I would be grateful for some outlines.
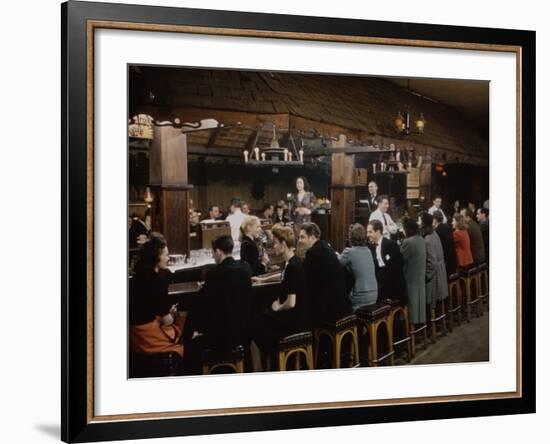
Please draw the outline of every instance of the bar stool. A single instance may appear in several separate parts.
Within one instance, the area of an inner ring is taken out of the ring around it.
[[[471,307],[473,304],[477,304],[477,311],[478,317],[480,314],[480,308],[478,295],[477,290],[478,290],[477,279],[477,267],[473,267],[462,272],[461,281],[464,286],[465,292],[464,294],[466,299],[466,308],[467,322],[471,322]],[[472,286],[474,290],[472,291]]]
[[[394,356],[392,332],[390,327],[389,318],[391,307],[387,304],[380,302],[375,304],[360,307],[356,310],[356,314],[362,324],[366,327],[369,338],[369,342],[367,342],[368,356],[368,361],[369,365],[376,366],[381,362],[389,358],[390,365],[394,365]],[[387,352],[383,356],[379,357],[377,344],[378,334],[378,330],[381,325],[385,325],[387,336]]]
[[[447,312],[449,320],[449,329],[452,333],[455,316],[455,313],[457,316],[457,325],[460,326],[462,319],[462,292],[460,284],[460,278],[458,273],[454,273],[449,276],[448,281],[448,303]]]
[[[302,354],[305,358],[307,369],[312,370],[314,369],[313,360],[313,353],[312,348],[313,336],[311,332],[301,332],[281,338],[277,344],[278,364],[278,371],[285,371],[287,366],[287,362],[290,356],[296,355],[295,371],[300,369],[300,357]]]
[[[244,373],[244,349],[242,345],[239,345],[232,349],[227,351],[220,351],[206,350],[202,355],[202,369],[203,375],[211,374],[218,368],[224,367],[232,369],[236,373]]]
[[[486,263],[482,263],[478,268],[478,272],[477,276],[478,282],[477,284],[478,288],[478,297],[480,300],[481,310],[481,314],[484,311],[485,301],[487,301],[487,309],[489,306],[489,288],[488,267]]]
[[[389,323],[392,332],[393,344],[393,349],[403,344],[407,344],[407,359],[409,363],[412,358],[412,344],[410,332],[409,311],[407,305],[402,305],[400,300],[396,299],[385,299],[381,301],[390,306]],[[396,328],[395,321],[398,314],[402,315],[404,322],[404,335],[396,339]]]
[[[351,338],[349,352],[350,360],[349,367],[356,367],[360,365],[359,356],[358,334],[357,327],[358,320],[355,315],[350,315],[331,323],[323,326],[319,328],[315,329],[315,342],[317,345],[315,353],[315,364],[318,369],[318,357],[320,340],[323,335],[330,339],[333,356],[333,368],[340,368],[341,362],[341,350],[343,339],[350,334]]]
[[[445,300],[441,300],[434,303],[429,304],[430,316],[431,339],[432,343],[436,343],[437,327],[437,323],[441,322],[441,330],[442,336],[446,336],[446,319]],[[437,308],[439,305],[440,311],[439,315],[437,315]]]

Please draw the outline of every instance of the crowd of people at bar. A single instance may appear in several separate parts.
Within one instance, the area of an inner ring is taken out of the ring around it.
[[[408,305],[410,322],[414,325],[426,324],[427,305],[447,298],[448,277],[489,261],[489,210],[487,201],[477,208],[453,206],[454,214],[445,215],[441,196],[434,196],[431,207],[414,218],[405,216],[395,223],[389,212],[390,197],[377,194],[378,188],[375,182],[370,182],[368,204],[370,215],[367,226],[355,222],[350,227],[345,249],[337,253],[327,241],[321,239],[321,230],[310,218],[317,201],[303,177],[297,179],[297,192],[293,199],[293,220],[287,217],[288,209],[283,201],[275,205],[265,204],[259,217],[248,214],[240,199],[233,199],[229,207],[230,214],[226,218],[231,224],[231,235],[222,235],[212,241],[212,255],[216,265],[206,273],[197,304],[188,312],[179,311],[177,302],[168,293],[168,282],[161,276],[168,263],[168,246],[163,236],[157,233],[144,233],[141,227],[130,228],[130,236],[137,235],[141,246],[130,284],[130,345],[132,352],[146,354],[174,351],[179,357],[178,374],[201,374],[201,357],[206,350],[227,350],[240,344],[246,349],[248,370],[264,370],[263,361],[251,355],[270,356],[279,339],[294,333],[313,330],[385,299],[399,299],[402,305]],[[270,259],[263,246],[268,241],[273,252],[282,261],[279,296],[259,312],[252,309],[252,288],[270,268]],[[219,205],[210,205],[208,219],[217,220],[222,217]],[[268,219],[272,225],[268,233],[264,233],[259,219]],[[240,241],[240,259],[236,260],[232,255],[236,240]]]

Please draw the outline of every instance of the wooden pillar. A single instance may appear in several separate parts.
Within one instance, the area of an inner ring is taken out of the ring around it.
[[[419,171],[420,193],[420,204],[422,209],[427,209],[432,206],[432,197],[433,193],[432,186],[432,164],[425,161],[421,166]]]
[[[334,249],[338,251],[342,251],[348,234],[349,227],[355,220],[355,160],[354,155],[348,155],[344,153],[337,153],[332,154],[331,167],[332,165],[331,199],[331,227],[330,242]]]
[[[152,218],[152,229],[163,234],[166,238],[170,252],[177,254],[189,254],[189,190],[193,187],[188,184],[187,157],[187,144],[186,135],[179,129],[169,126],[156,126],[154,130],[154,136],[150,154],[150,187],[154,195]]]

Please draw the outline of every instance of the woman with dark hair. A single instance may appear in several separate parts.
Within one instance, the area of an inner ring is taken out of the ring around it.
[[[167,267],[169,258],[167,244],[163,236],[157,233],[152,233],[149,240],[139,249],[139,256],[134,268],[135,273],[130,282],[129,316],[130,320],[130,346],[132,351],[147,354],[174,352],[183,358],[183,347],[181,339],[185,317],[183,312],[178,312],[176,301],[168,295],[168,282],[161,274]]]
[[[278,298],[273,301],[269,310],[260,315],[256,320],[253,337],[259,348],[267,355],[271,353],[277,341],[283,337],[297,332],[309,330],[308,312],[309,304],[305,284],[305,276],[301,261],[295,256],[294,249],[296,243],[294,233],[290,227],[273,227],[274,252],[277,256],[283,259],[285,263],[282,275],[282,290]]]
[[[351,292],[351,302],[353,311],[363,305],[370,305],[376,303],[378,294],[378,287],[376,278],[374,262],[371,251],[367,245],[365,228],[360,224],[353,224],[349,230],[349,239],[351,248],[345,248],[339,258],[340,263],[352,273],[354,279],[353,288]]]
[[[292,202],[294,217],[294,222],[299,225],[307,222],[311,222],[311,213],[317,206],[317,200],[313,192],[310,191],[309,183],[305,177],[301,176],[296,179],[296,193],[293,197]]]

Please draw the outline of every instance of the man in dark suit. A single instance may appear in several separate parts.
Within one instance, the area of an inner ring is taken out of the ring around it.
[[[240,261],[236,261],[231,255],[234,245],[231,236],[223,235],[216,238],[212,243],[213,256],[217,265],[207,272],[205,280],[196,304],[190,311],[185,327],[189,338],[184,345],[184,356],[192,373],[200,372],[202,352],[207,349],[216,350],[228,350],[240,344],[247,348],[250,334],[249,329],[251,318],[252,287],[250,267]]]
[[[433,214],[433,226],[440,238],[443,249],[445,261],[447,276],[449,276],[457,271],[457,265],[456,252],[452,228],[446,223],[444,223],[444,216],[442,212],[437,209]]]
[[[476,215],[477,220],[479,224],[482,235],[483,240],[485,249],[485,253],[486,263],[489,264],[489,209],[484,207],[478,209]]]
[[[407,294],[403,271],[403,259],[399,247],[396,242],[387,238],[383,237],[383,224],[378,220],[371,220],[367,227],[367,235],[375,266],[375,271],[378,283],[378,300],[388,299],[399,299],[403,304],[407,304]]]
[[[304,223],[300,229],[299,241],[302,247],[307,250],[303,264],[306,282],[306,288],[311,304],[310,309],[313,327],[318,327],[327,322],[331,322],[351,314],[351,301],[346,291],[346,283],[344,271],[334,251],[326,241],[320,240],[321,231],[315,223]]]
[[[378,187],[375,181],[370,181],[368,185],[368,189],[369,193],[368,201],[367,203],[369,210],[370,213],[374,212],[378,207],[378,195],[377,193]]]

